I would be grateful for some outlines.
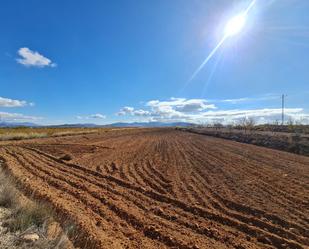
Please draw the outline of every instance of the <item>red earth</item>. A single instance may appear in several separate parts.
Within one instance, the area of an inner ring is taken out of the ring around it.
[[[17,180],[22,189],[36,198],[49,202],[63,220],[73,222],[77,232],[74,236],[74,243],[81,248],[172,248],[194,249],[207,248],[309,248],[309,157],[289,153],[202,135],[162,128],[163,129],[127,129],[109,130],[93,134],[31,140],[20,142],[8,142],[0,144],[0,155],[4,166]]]

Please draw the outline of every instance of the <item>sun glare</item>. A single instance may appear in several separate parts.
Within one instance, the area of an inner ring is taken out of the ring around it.
[[[224,32],[225,34],[225,36],[232,36],[238,33],[244,28],[246,21],[246,14],[241,14],[239,15],[234,17],[226,24]]]
[[[224,35],[222,38],[202,63],[192,75],[189,80],[188,80],[186,85],[190,83],[202,69],[214,55],[217,51],[224,43],[229,38],[241,32],[243,29],[247,21],[248,15],[251,9],[252,9],[256,2],[256,0],[252,0],[252,1],[249,6],[237,15],[230,19],[225,26],[224,31]]]

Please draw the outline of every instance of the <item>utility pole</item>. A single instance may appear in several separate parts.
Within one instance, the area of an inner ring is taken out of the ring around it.
[[[282,127],[284,124],[284,111],[285,105],[284,107],[285,103],[285,96],[286,95],[282,94]]]

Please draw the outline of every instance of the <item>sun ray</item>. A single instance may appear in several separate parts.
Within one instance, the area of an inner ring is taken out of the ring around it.
[[[250,4],[245,10],[244,12],[230,20],[227,24],[225,28],[225,33],[223,37],[216,46],[209,54],[199,67],[196,70],[189,79],[185,85],[184,89],[197,75],[209,61],[214,55],[217,51],[222,45],[228,37],[233,35],[237,33],[242,29],[245,24],[247,13],[251,10],[254,5],[256,1],[257,0],[253,0]]]
[[[193,74],[189,80],[187,81],[190,82],[191,82],[201,70],[206,64],[213,56],[216,52],[221,46],[224,42],[226,40],[227,36],[224,36],[214,49],[213,49],[203,62],[197,69]]]
[[[213,78],[214,75],[220,62],[221,62],[222,58],[223,51],[222,50],[218,52],[218,55],[211,70],[206,82],[205,83],[202,91],[201,98],[204,98],[208,87]]]
[[[253,0],[245,11],[244,14],[248,14],[248,13],[252,8],[255,4],[256,0]]]

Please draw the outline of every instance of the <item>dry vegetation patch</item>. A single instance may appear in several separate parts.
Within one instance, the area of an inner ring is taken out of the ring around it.
[[[73,248],[65,233],[61,228],[59,224],[54,221],[53,217],[54,215],[53,210],[43,203],[37,203],[30,200],[23,196],[15,187],[16,182],[2,170],[0,170],[0,248],[20,249],[25,248],[49,249],[56,248],[58,249]]]
[[[262,126],[253,126],[249,128],[245,127],[242,128],[238,127],[230,127],[219,126],[215,127],[203,127],[181,128],[176,129],[194,133],[201,134],[232,140],[239,142],[257,145],[290,152],[302,155],[309,156],[309,138],[308,134],[302,133],[298,133],[275,131],[275,129],[271,130],[267,130],[257,129]]]
[[[38,128],[26,127],[17,127],[13,128],[0,128],[0,141],[17,140],[32,139],[37,138],[54,137],[58,137],[74,135],[80,135],[94,133],[99,132],[99,130],[103,130],[104,129],[84,128],[48,128],[42,127]]]

